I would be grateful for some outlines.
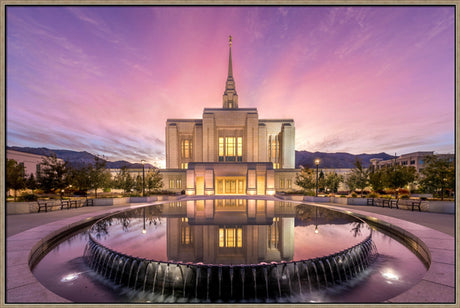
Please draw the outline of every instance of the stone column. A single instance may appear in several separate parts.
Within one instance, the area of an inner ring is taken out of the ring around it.
[[[192,169],[186,171],[186,194],[189,195],[194,195],[196,194],[195,187],[195,171]]]

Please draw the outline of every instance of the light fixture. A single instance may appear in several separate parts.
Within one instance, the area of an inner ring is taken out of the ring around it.
[[[142,195],[144,198],[145,194],[145,160],[141,160],[142,166],[143,175],[142,177],[143,181],[142,188]]]
[[[314,162],[316,166],[316,188],[315,195],[317,198],[318,194],[318,168],[320,163],[320,159],[318,158],[314,160]]]

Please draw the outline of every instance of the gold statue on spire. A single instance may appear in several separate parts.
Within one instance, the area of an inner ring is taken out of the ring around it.
[[[229,44],[231,48],[232,42],[232,37],[230,34],[229,39]]]

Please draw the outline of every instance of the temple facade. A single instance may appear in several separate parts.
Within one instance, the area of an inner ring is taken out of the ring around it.
[[[167,119],[166,124],[166,169],[162,169],[164,188],[173,191],[184,191],[189,195],[272,195],[277,191],[283,191],[297,189],[294,184],[296,172],[295,165],[295,127],[293,119],[259,119],[257,108],[240,108],[232,67],[232,41],[230,36],[229,45],[229,54],[228,73],[221,108],[204,108],[202,119]]]

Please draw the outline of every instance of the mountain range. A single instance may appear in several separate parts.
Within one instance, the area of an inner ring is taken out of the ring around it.
[[[314,167],[314,160],[318,158],[321,160],[320,167],[323,168],[353,168],[356,160],[357,159],[361,161],[365,167],[369,166],[371,158],[379,158],[385,160],[391,159],[394,157],[386,153],[370,154],[361,154],[357,155],[346,153],[331,153],[319,152],[295,151],[295,164],[296,168],[302,166],[312,168]],[[54,154],[56,157],[75,165],[87,164],[94,163],[96,155],[90,153],[85,151],[77,151],[58,149],[23,147],[12,146],[14,147],[7,147],[7,149],[34,154],[49,156]],[[142,163],[133,163],[123,160],[112,162],[106,160],[107,164],[107,168],[116,169],[123,167],[132,168],[142,168]],[[150,164],[144,165],[151,168],[155,167]]]
[[[48,156],[52,155],[56,155],[56,157],[64,160],[75,166],[87,164],[92,164],[95,162],[95,158],[98,157],[106,161],[106,167],[110,169],[118,169],[123,167],[132,168],[142,168],[142,163],[133,163],[126,161],[122,160],[113,162],[107,160],[103,158],[85,151],[78,151],[58,149],[39,148],[25,147],[20,147],[14,146],[12,147],[7,147],[7,149],[34,154]],[[145,166],[147,168],[154,168],[154,166],[150,164],[146,163]]]

